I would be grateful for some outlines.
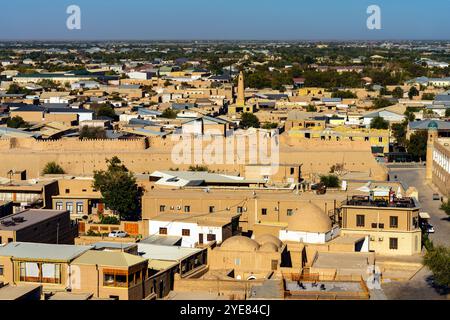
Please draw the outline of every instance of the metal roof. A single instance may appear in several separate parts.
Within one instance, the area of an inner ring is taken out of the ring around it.
[[[10,256],[17,259],[40,261],[50,261],[69,262],[71,261],[92,248],[92,246],[68,245],[47,244],[18,242],[12,242],[3,247],[0,247],[0,256]]]
[[[172,246],[156,245],[152,244],[138,243],[138,251],[141,256],[146,259],[155,260],[174,261],[179,262],[193,255],[202,251],[202,249],[187,248],[187,247]]]

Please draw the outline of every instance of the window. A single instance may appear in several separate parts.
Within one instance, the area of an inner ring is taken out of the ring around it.
[[[214,213],[215,211],[215,207],[214,206],[210,206],[209,209],[209,213]]]
[[[162,235],[167,235],[167,228],[161,228],[163,227],[159,228],[159,234]]]
[[[267,215],[267,208],[262,208],[261,214],[263,215]]]
[[[240,265],[240,258],[235,258],[235,265],[238,266]]]
[[[359,227],[364,227],[365,225],[365,216],[363,215],[356,215],[356,226]]]
[[[163,212],[164,212],[166,207],[164,206],[166,205],[160,205],[160,210],[158,211]]]
[[[397,250],[398,248],[398,238],[389,238],[389,249]]]
[[[4,274],[4,266],[2,265],[0,265],[0,276],[3,276]]]
[[[271,260],[271,264],[272,270],[277,270],[278,266],[278,260]]]
[[[57,201],[56,204],[56,208],[54,209],[59,210],[63,210],[63,202],[61,201]]]
[[[207,234],[207,240],[208,242],[213,241],[217,240],[216,239],[216,235],[214,234]]]
[[[56,284],[61,284],[61,268],[60,264],[47,263],[25,262],[20,262],[19,269],[20,281],[29,282],[36,282]]]
[[[377,223],[373,223],[372,222],[371,227],[375,229],[376,227],[377,229]]]
[[[184,212],[188,213],[189,211],[190,213],[190,206],[184,206]]]
[[[106,270],[104,271],[103,280],[103,285],[109,287],[129,287],[128,279],[128,275],[126,271],[116,270]]]
[[[243,207],[237,207],[237,213],[242,213],[243,211]]]
[[[70,189],[65,189],[65,193],[68,194],[70,193]]]
[[[182,236],[190,236],[190,229],[182,229]]]
[[[10,243],[14,242],[14,239],[12,238],[8,238],[8,243]]]
[[[66,210],[70,212],[72,215],[73,211],[73,203],[71,202],[67,202],[66,205]]]
[[[77,202],[76,205],[76,210],[78,214],[82,214],[83,212],[83,202]]]
[[[381,137],[379,137],[379,142],[382,143],[383,142],[383,138]]]
[[[378,224],[379,229],[384,229],[384,223],[379,223],[381,224]]]
[[[287,216],[292,216],[294,214],[293,209],[287,209]]]
[[[290,175],[293,175],[295,172],[295,168],[290,168]]]

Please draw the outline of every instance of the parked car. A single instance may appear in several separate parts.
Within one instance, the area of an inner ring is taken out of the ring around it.
[[[438,193],[434,193],[432,199],[435,200],[440,200],[440,195]]]
[[[113,231],[109,233],[108,237],[117,238],[124,238],[128,236],[128,234],[126,232],[122,231]]]
[[[435,231],[434,227],[430,224],[429,223],[426,227],[426,231],[429,233],[435,233]]]

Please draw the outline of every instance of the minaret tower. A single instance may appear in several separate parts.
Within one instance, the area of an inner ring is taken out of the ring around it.
[[[242,71],[241,71],[239,75],[238,81],[237,96],[236,105],[240,106],[244,106],[245,104],[245,92],[244,79],[244,75]]]
[[[433,170],[433,161],[434,143],[437,138],[438,134],[438,126],[436,122],[435,121],[431,121],[428,126],[428,138],[427,142],[426,161],[426,178],[427,182],[432,180]]]

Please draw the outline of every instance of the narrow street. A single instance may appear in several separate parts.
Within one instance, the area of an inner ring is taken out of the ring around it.
[[[442,202],[432,199],[432,196],[435,192],[430,186],[425,183],[425,166],[417,164],[409,164],[407,165],[394,165],[390,166],[390,180],[393,181],[397,180],[402,182],[405,188],[412,186],[417,188],[419,195],[419,201],[421,205],[421,211],[428,212],[431,218],[430,223],[435,227],[435,233],[429,235],[435,244],[450,246],[450,224],[449,217],[439,208]],[[441,294],[432,286],[432,274],[428,268],[424,267],[408,282],[394,282],[382,284],[382,288],[388,299],[401,300],[417,299],[418,300],[438,300],[447,299],[446,294]]]

